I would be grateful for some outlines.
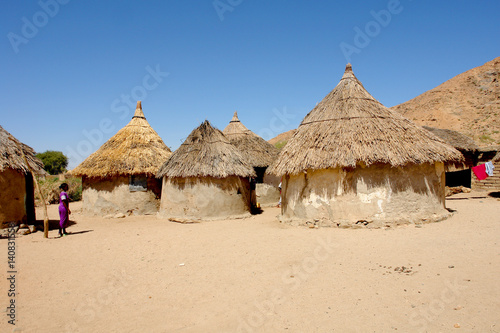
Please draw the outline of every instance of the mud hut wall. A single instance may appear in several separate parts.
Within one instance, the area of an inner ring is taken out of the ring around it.
[[[494,166],[493,175],[483,180],[478,180],[474,173],[471,171],[472,183],[472,189],[482,191],[500,191],[500,161],[492,162]],[[478,163],[481,164],[483,163]]]
[[[8,223],[13,222],[17,224],[22,223],[27,223],[26,198],[27,198],[26,191],[26,181],[24,173],[11,169],[6,169],[0,173],[0,221],[3,228],[8,226]]]
[[[264,176],[263,183],[271,185],[277,188],[278,188],[280,181],[281,183],[281,178],[277,176],[266,173]]]
[[[82,194],[82,200],[83,212],[88,215],[105,216],[111,214],[122,213],[126,215],[141,215],[156,214],[159,208],[160,200],[155,192],[159,192],[157,180],[152,177],[148,177],[146,181],[147,185],[147,190],[141,191],[131,191],[129,184],[129,176],[116,176],[105,178],[95,178],[83,177],[82,182],[83,191]],[[149,188],[150,184],[153,185],[153,189]]]
[[[415,165],[400,168],[391,168],[386,165],[376,165],[368,167],[358,167],[354,169],[331,169],[314,171],[284,177],[282,205],[282,213],[285,218],[312,219],[324,219],[332,221],[345,221],[354,222],[362,220],[383,220],[424,218],[435,213],[444,213],[444,186],[445,176],[443,163]]]
[[[162,196],[160,210],[160,216],[165,217],[174,217],[204,219],[219,219],[234,217],[249,214],[250,208],[250,186],[248,178],[232,176],[225,178],[218,178],[210,177],[198,178],[194,177],[184,178],[176,178],[163,177]]]
[[[256,199],[258,203],[259,203],[261,207],[267,207],[276,206],[279,202],[280,197],[279,188],[275,186],[264,183],[259,183],[261,184],[256,184]]]

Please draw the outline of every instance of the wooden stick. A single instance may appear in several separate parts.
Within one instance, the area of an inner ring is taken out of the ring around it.
[[[43,204],[44,220],[44,238],[48,238],[49,225],[49,221],[48,217],[47,208],[44,197],[39,187],[38,182],[32,169],[30,166],[26,157],[23,150],[18,141],[16,141],[13,137],[9,136],[9,139],[15,143],[20,151],[22,155],[26,165],[33,178],[33,181],[36,189],[41,199]]]
[[[168,218],[169,221],[179,223],[186,224],[199,223],[202,221],[191,220],[179,218]]]

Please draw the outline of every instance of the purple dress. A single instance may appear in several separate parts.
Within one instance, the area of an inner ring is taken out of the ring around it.
[[[63,191],[63,192],[60,193],[59,216],[60,214],[60,228],[65,228],[67,225],[69,221],[69,216],[68,211],[64,205],[64,201],[68,202],[69,201],[69,197],[67,193]]]

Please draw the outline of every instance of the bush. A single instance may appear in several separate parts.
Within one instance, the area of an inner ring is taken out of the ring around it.
[[[45,179],[39,178],[38,181],[40,189],[44,197],[47,204],[55,204],[59,203],[59,197],[60,191],[59,186],[63,183],[67,183],[69,187],[68,194],[71,202],[81,200],[82,196],[82,183],[81,178],[71,177],[67,178],[64,180],[59,180],[59,176],[47,176]],[[41,199],[37,193],[35,193],[35,201],[37,206],[40,206],[42,204]]]
[[[279,141],[281,142],[277,142],[275,145],[275,147],[279,150],[280,150],[286,145],[287,141]]]
[[[43,163],[45,171],[46,171],[51,175],[55,175],[65,172],[68,164],[68,159],[62,152],[56,151],[45,151],[47,152],[35,154]]]

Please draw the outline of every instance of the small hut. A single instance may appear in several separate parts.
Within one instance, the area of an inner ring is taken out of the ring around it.
[[[245,160],[237,148],[231,144],[221,131],[211,126],[210,122],[206,121],[194,129],[185,141],[160,168],[157,175],[158,178],[163,178],[163,185],[160,212],[159,216],[169,218],[196,219],[209,220],[242,217],[250,214],[250,186],[248,177],[255,177],[256,175],[253,169]]]
[[[276,205],[279,201],[279,192],[278,190],[279,178],[264,174],[267,168],[277,157],[279,152],[277,148],[250,130],[242,124],[238,117],[237,112],[234,112],[233,117],[222,133],[228,138],[230,142],[238,148],[243,157],[254,169],[256,173],[256,191],[257,201],[263,206]]]
[[[462,154],[433,134],[385,107],[368,93],[352,71],[349,63],[340,82],[303,120],[293,136],[281,151],[277,159],[267,171],[279,176],[283,175],[282,200],[282,221],[295,223],[312,223],[322,225],[346,227],[360,225],[381,226],[402,223],[437,220],[447,217],[449,213],[445,208],[445,184],[444,163],[462,161]]]
[[[161,194],[161,181],[155,178],[156,171],[172,153],[146,119],[142,110],[141,102],[139,101],[132,120],[78,166],[69,173],[75,176],[81,176],[83,191],[82,196],[84,213],[91,215],[98,215],[102,216],[119,213],[128,215],[132,214],[139,215],[154,214],[158,212],[159,204],[159,198]]]
[[[425,126],[422,127],[429,131],[462,153],[464,157],[463,163],[455,164],[457,163],[449,163],[445,164],[446,178],[446,186],[452,187],[463,186],[471,188],[471,168],[477,164],[478,150],[479,148],[476,144],[473,139],[459,132],[448,129],[443,129]]]
[[[20,142],[0,126],[0,220],[2,228],[7,227],[10,222],[21,223],[34,223],[35,219],[34,187],[33,176],[30,170],[39,175],[45,175],[46,173],[43,168],[43,164],[41,160],[35,157],[35,153],[32,148]],[[29,164],[28,168],[23,157],[23,152]]]

